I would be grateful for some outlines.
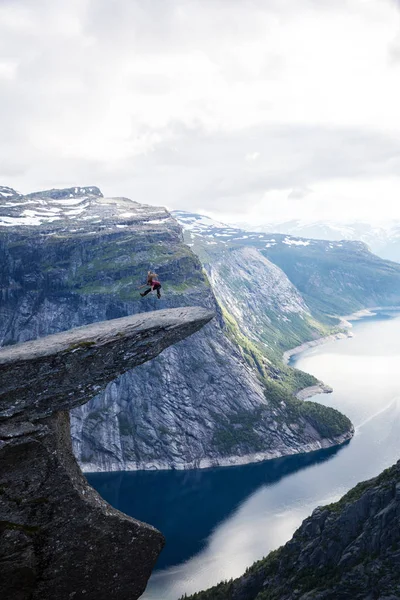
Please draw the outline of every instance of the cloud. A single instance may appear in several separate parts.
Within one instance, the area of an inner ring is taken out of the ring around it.
[[[288,195],[288,199],[298,200],[306,197],[312,193],[312,189],[305,187],[307,188],[296,188],[292,189]]]
[[[306,197],[299,198],[300,191],[347,180],[354,196],[345,202],[359,202],[351,182],[391,178],[393,194],[397,194],[400,134],[398,70],[394,65],[397,54],[399,14],[394,1],[336,0],[231,0],[155,0],[146,3],[138,0],[36,0],[0,0],[0,176],[5,184],[27,191],[37,188],[90,183],[104,188],[105,194],[123,194],[140,201],[190,209],[239,212],[272,201],[270,194],[281,191],[307,206]]]
[[[260,155],[260,153],[258,152],[252,152],[247,154],[246,153],[245,160],[248,161],[254,161],[259,159]]]
[[[207,132],[204,128],[186,127],[177,123],[162,134],[166,141],[135,161],[135,169],[129,174],[141,197],[163,197],[165,203],[175,208],[186,205],[224,211],[241,209],[244,200],[255,203],[267,191],[283,189],[307,189],[317,182],[348,178],[371,178],[391,175],[400,154],[400,138],[357,129],[296,126],[265,126],[261,128],[252,127],[237,132],[221,133]],[[250,156],[254,147],[260,148],[258,160],[243,161],[243,153]]]

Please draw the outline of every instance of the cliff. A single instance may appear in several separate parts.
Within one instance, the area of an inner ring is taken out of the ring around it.
[[[191,600],[334,600],[342,599],[363,600],[397,600],[400,596],[400,462],[373,479],[359,484],[345,495],[339,502],[323,507],[317,508],[295,533],[292,539],[284,546],[253,565],[243,576],[233,581],[222,583],[209,590],[190,596]]]
[[[192,334],[212,319],[213,314],[200,307],[161,311],[104,322],[5,348],[0,351],[0,585],[2,600],[68,600],[75,598],[103,600],[128,598],[134,600],[142,594],[156,559],[163,546],[163,537],[158,531],[113,509],[87,484],[72,453],[68,410],[84,403],[116,377],[156,356],[170,345]]]
[[[144,468],[187,468],[244,463],[338,444],[352,436],[351,422],[336,411],[311,403],[295,404],[292,393],[315,382],[314,378],[287,368],[274,356],[267,356],[248,339],[244,321],[237,327],[229,314],[223,314],[200,262],[183,240],[180,226],[165,209],[141,204],[125,198],[104,198],[96,186],[38,192],[23,196],[8,190],[0,205],[0,340],[3,345],[29,340],[85,324],[161,308],[198,305],[214,312],[217,317],[200,332],[152,361],[124,374],[84,406],[73,410],[71,420],[74,451],[84,471],[125,470]],[[290,315],[299,323],[306,322],[309,335],[321,335],[318,324],[309,322],[307,308],[292,284],[278,267],[273,266],[274,285],[281,289],[274,306],[275,331],[282,325],[295,346],[301,333],[292,334]],[[138,290],[149,268],[155,269],[163,284],[161,301],[152,296],[141,299]],[[295,312],[285,313],[286,307],[292,306]],[[271,329],[265,333],[264,339],[270,338]]]
[[[380,306],[394,306],[400,304],[400,265],[374,255],[363,242],[345,240],[335,241],[311,239],[278,233],[251,232],[219,223],[201,215],[174,210],[174,214],[185,230],[185,238],[197,254],[202,257],[203,253],[214,253],[221,247],[227,251],[239,248],[252,248],[282,270],[300,294],[315,318],[328,324],[338,324],[338,316],[352,313],[364,308]]]

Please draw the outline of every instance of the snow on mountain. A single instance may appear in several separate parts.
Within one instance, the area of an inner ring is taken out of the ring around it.
[[[5,186],[0,186],[0,200],[3,199],[17,198],[21,196],[17,191],[12,188]]]
[[[173,211],[175,218],[184,225],[185,230],[190,230],[194,232],[202,232],[210,228],[221,229],[229,229],[229,226],[223,223],[214,220],[209,217],[202,215],[188,212],[184,211]]]
[[[41,191],[23,195],[8,187],[0,187],[0,228],[21,227],[35,228],[41,226],[41,235],[44,226],[49,235],[57,231],[63,230],[72,233],[95,233],[101,230],[126,227],[133,224],[137,225],[140,221],[150,224],[161,223],[168,219],[172,220],[166,210],[138,203],[129,199],[116,197],[110,198],[105,198],[98,187],[76,187],[64,189]]]
[[[267,223],[255,226],[246,224],[242,224],[243,229],[260,232],[264,232],[273,231],[278,233],[314,239],[335,241],[348,240],[364,242],[370,249],[374,253],[383,258],[399,262],[400,260],[400,221],[392,221],[380,224],[373,224],[361,221],[355,221],[347,223],[328,221],[307,221],[294,220],[271,224]]]
[[[257,231],[250,231],[222,223],[205,216],[199,214],[182,211],[172,211],[172,214],[184,229],[193,239],[201,237],[206,245],[224,244],[231,243],[237,245],[251,245],[260,248],[270,248],[282,244],[293,247],[300,247],[316,245],[320,246],[324,245],[326,251],[338,247],[342,247],[342,242],[317,239],[311,239],[298,236],[283,234],[274,230],[269,233]]]

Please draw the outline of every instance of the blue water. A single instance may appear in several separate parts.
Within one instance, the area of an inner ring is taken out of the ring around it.
[[[314,400],[339,409],[350,417],[357,429],[354,438],[342,447],[299,456],[287,457],[249,466],[182,472],[173,471],[89,474],[88,480],[108,502],[124,512],[154,525],[165,534],[167,542],[143,598],[147,600],[177,600],[180,595],[208,587],[223,579],[238,576],[252,563],[289,539],[301,522],[318,505],[334,501],[359,481],[373,476],[396,461],[400,454],[400,438],[398,431],[400,408],[400,314],[381,313],[374,317],[358,321],[353,324],[354,337],[333,342],[306,351],[294,358],[296,367],[313,374],[334,388],[333,394],[316,396]]]

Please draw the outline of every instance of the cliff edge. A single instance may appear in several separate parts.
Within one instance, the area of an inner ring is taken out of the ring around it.
[[[134,600],[142,594],[156,559],[164,544],[163,536],[153,527],[135,520],[113,509],[87,484],[72,453],[68,410],[85,403],[119,375],[155,357],[166,348],[194,333],[213,318],[213,312],[194,307],[160,311],[97,323],[0,350],[0,587],[3,600],[62,600],[79,599],[108,600],[113,598]]]
[[[243,576],[233,581],[222,583],[206,591],[189,596],[191,600],[394,600],[400,598],[400,461],[375,478],[358,484],[336,503],[315,509],[311,516],[305,520],[289,542],[249,568]]]

